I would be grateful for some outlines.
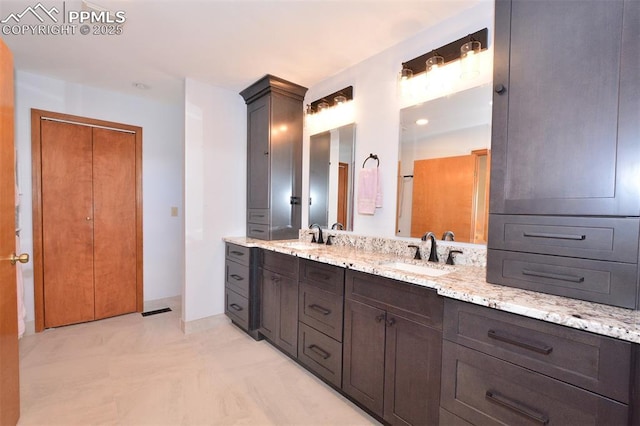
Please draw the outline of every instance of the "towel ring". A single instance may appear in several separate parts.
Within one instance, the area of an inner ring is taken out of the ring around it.
[[[362,167],[364,168],[366,163],[369,159],[373,159],[377,161],[377,163],[376,167],[379,167],[380,162],[378,156],[374,154],[370,153],[370,155],[364,160],[363,165]]]

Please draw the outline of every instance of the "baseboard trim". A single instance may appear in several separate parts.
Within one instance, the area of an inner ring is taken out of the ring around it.
[[[227,324],[231,322],[227,316],[223,313],[195,320],[186,322],[181,318],[181,329],[184,334],[188,334],[192,333],[211,329],[216,327],[222,324]]]

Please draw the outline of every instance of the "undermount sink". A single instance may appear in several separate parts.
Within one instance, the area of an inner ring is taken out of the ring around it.
[[[381,267],[382,266],[406,272],[430,276],[434,277],[441,276],[445,275],[453,271],[453,269],[444,267],[443,266],[439,267],[435,265],[433,266],[425,264],[419,264],[407,263],[399,261],[392,261],[390,262],[381,263]]]
[[[316,249],[321,247],[324,245],[319,244],[301,241],[293,241],[289,242],[285,242],[277,243],[279,245],[283,247],[299,250],[303,250]]]

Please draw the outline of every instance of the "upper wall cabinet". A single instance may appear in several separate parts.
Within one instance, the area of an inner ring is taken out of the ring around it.
[[[248,139],[247,160],[247,237],[268,240],[298,238],[298,231],[301,225],[301,179],[303,112],[303,101],[307,88],[270,75],[267,75],[240,93],[247,104],[247,135]]]
[[[640,212],[640,136],[638,114],[640,107],[640,52],[637,45],[640,29],[640,2],[632,0],[566,2],[550,0],[535,1],[519,0],[510,1],[496,0],[491,186],[490,212],[500,214],[524,214],[638,216]]]

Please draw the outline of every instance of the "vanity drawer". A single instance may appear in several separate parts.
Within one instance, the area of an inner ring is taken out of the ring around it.
[[[590,259],[634,263],[638,263],[638,240],[640,224],[640,220],[636,218],[597,218],[575,217],[532,216],[498,215],[493,214],[490,221],[489,238],[489,248],[514,251],[574,257]]]
[[[297,257],[267,250],[262,250],[262,264],[263,268],[282,275],[297,279],[298,269],[298,264]]]
[[[628,406],[554,379],[451,342],[443,341],[443,365],[441,406],[452,413],[473,424],[494,425],[521,425],[528,424],[571,425],[624,425],[628,423]]]
[[[229,243],[227,243],[225,247],[226,253],[226,258],[234,261],[246,266],[250,266],[250,248],[237,245]]]
[[[248,209],[247,214],[247,222],[258,224],[269,224],[269,219],[270,213],[269,209]]]
[[[339,341],[342,341],[343,325],[343,296],[334,294],[320,289],[303,282],[300,283],[299,303],[299,319],[308,325]]]
[[[252,238],[264,240],[269,240],[269,225],[263,224],[247,223],[247,237]]]
[[[234,321],[247,330],[249,326],[249,303],[247,298],[240,295],[229,289],[225,289],[225,313]]]
[[[487,264],[487,281],[493,283],[600,303],[627,308],[635,309],[636,305],[637,279],[637,265],[632,264],[591,260],[513,252],[489,249],[490,254]]]
[[[589,390],[628,404],[630,379],[631,344],[619,340],[488,308],[448,299],[445,303],[445,320],[443,330],[443,337],[448,340]]]
[[[299,324],[298,348],[298,360],[311,370],[337,387],[341,387],[342,377],[342,345],[337,341],[302,323]]]
[[[300,259],[299,281],[318,288],[329,293],[342,297],[344,293],[344,277],[345,269],[340,267],[335,266],[304,259]]]
[[[422,324],[441,329],[443,313],[443,298],[437,295],[435,290],[430,289],[382,277],[351,270],[347,270],[345,277],[345,297],[354,300],[359,301],[378,308],[386,310],[391,313],[395,313]]]
[[[249,286],[250,278],[249,267],[227,260],[225,262],[225,285],[239,294],[245,297],[249,298]]]

